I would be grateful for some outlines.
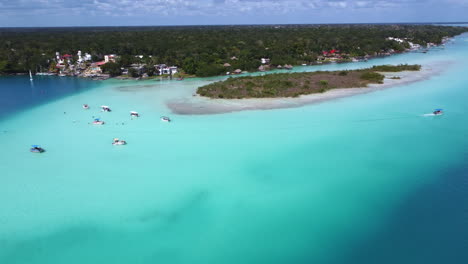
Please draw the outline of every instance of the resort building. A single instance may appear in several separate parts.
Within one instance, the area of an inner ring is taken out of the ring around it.
[[[84,58],[83,56],[84,61],[91,61],[92,59],[92,58],[91,54],[87,53],[85,53]]]
[[[270,63],[270,59],[268,58],[261,58],[261,63],[264,64],[269,64]]]
[[[115,64],[117,57],[118,59],[118,56],[114,54],[110,54],[108,55],[104,55],[104,60],[106,63],[109,62],[114,62]]]
[[[64,62],[64,61],[60,55],[60,53],[58,52],[56,52],[56,61],[57,65],[59,64],[63,64]]]
[[[176,66],[170,66],[170,67],[165,64],[159,64],[154,66],[156,70],[158,74],[159,72],[159,75],[172,75],[176,73],[178,73],[178,67]]]
[[[77,53],[78,58],[77,62],[79,63],[83,62],[83,59],[81,50],[80,49]]]

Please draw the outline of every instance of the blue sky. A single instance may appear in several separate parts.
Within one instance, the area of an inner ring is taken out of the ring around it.
[[[188,0],[0,0],[0,27],[29,26],[83,26],[158,25],[243,24],[279,24],[302,23],[367,23],[390,22],[427,22],[468,21],[468,0],[327,0]]]

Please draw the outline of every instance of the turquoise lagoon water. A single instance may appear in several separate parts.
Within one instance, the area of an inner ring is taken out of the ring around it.
[[[222,78],[196,79],[177,81],[123,81],[111,80],[95,84],[93,89],[67,95],[11,114],[0,121],[0,144],[2,148],[0,163],[0,263],[245,263],[466,263],[468,259],[468,179],[467,149],[468,123],[468,35],[462,35],[443,49],[435,49],[426,54],[411,53],[373,60],[367,63],[338,64],[315,67],[296,67],[296,71],[351,69],[386,63],[419,63],[446,70],[423,81],[352,97],[296,108],[211,115],[175,115],[165,106],[168,100],[191,96],[197,86]],[[40,155],[29,153],[30,144],[40,144],[48,151]],[[446,115],[438,117],[422,117],[438,107],[446,109]],[[128,146],[113,147],[110,143],[115,136],[127,140]],[[95,116],[107,122],[104,126],[89,125]],[[132,121],[128,115],[131,110],[140,111],[141,117]],[[97,107],[104,104],[114,109],[109,113],[101,113]],[[160,115],[169,115],[174,122],[161,123]],[[82,103],[89,103],[91,110],[82,110]],[[24,79],[27,88],[30,80]]]

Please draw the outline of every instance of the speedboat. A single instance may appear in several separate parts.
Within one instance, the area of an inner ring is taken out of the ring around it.
[[[433,112],[434,115],[442,115],[443,113],[443,109],[435,109]]]
[[[83,104],[83,109],[89,109],[89,105],[87,104]]]
[[[125,140],[119,140],[118,138],[114,138],[113,141],[113,143],[111,144],[116,145],[125,145],[127,144]]]
[[[130,116],[133,117],[139,117],[139,113],[135,111],[130,111]]]
[[[95,120],[94,118],[93,124],[96,125],[101,125],[105,124],[105,122],[100,120],[101,119],[97,118]]]
[[[171,119],[169,117],[163,116],[159,119],[161,119],[161,121],[166,122],[171,122]]]
[[[32,149],[31,147],[30,152],[37,153],[42,153],[46,151],[38,145],[32,145]]]
[[[101,105],[102,111],[107,112],[111,112],[111,110],[109,106],[107,106],[103,105],[102,107]]]

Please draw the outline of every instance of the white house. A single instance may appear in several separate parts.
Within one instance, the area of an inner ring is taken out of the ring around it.
[[[160,65],[155,65],[155,69],[158,71],[159,75],[172,75],[176,73],[178,73],[178,67],[176,66],[170,66],[170,67],[164,64],[158,64]]]
[[[107,62],[115,62],[116,58],[117,60],[117,55],[113,54],[108,54],[110,55],[106,55],[104,56],[104,60],[107,64]]]
[[[261,62],[262,64],[266,64],[270,63],[270,59],[268,58],[261,58]]]
[[[80,49],[77,53],[78,58],[78,62],[81,63],[83,60],[82,53]]]
[[[62,64],[64,63],[64,59],[61,57],[59,52],[56,52],[56,58],[57,64]]]
[[[92,58],[91,54],[87,53],[85,53],[85,56],[83,58],[84,61],[91,61],[92,59]]]
[[[399,38],[389,37],[388,36],[387,40],[392,40],[397,42],[402,43],[405,41]]]

